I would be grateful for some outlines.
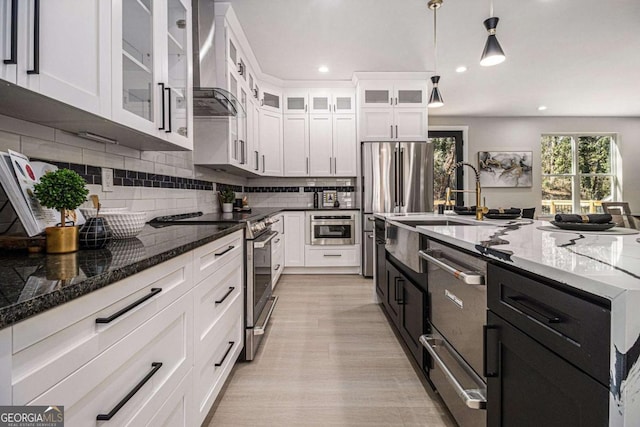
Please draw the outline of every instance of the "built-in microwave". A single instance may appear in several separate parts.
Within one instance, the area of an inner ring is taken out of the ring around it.
[[[356,213],[343,213],[331,214],[319,213],[310,215],[309,220],[309,226],[310,238],[309,243],[312,245],[354,245],[356,241]]]

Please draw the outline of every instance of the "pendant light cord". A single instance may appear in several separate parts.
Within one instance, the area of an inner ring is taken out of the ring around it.
[[[434,72],[437,76],[437,11],[437,7],[433,9],[434,17]]]
[[[493,17],[494,15],[494,13],[493,0],[490,0],[490,17]]]

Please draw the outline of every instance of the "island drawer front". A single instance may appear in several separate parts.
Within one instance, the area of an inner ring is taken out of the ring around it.
[[[554,352],[581,369],[605,385],[609,385],[610,329],[610,310],[599,305],[557,288],[492,264],[488,268],[488,308]]]
[[[93,425],[108,426],[145,426],[160,409],[190,370],[193,363],[193,335],[192,298],[189,293],[178,300],[106,351],[30,402],[29,405],[47,405],[51,402],[57,402],[65,407],[65,426],[80,427]],[[97,422],[97,415],[111,413],[138,385],[142,385],[108,421]]]
[[[243,251],[243,231],[238,231],[194,250],[194,261],[195,283],[198,283],[215,272],[223,266],[230,260],[237,256],[242,255]]]
[[[195,377],[194,381],[196,417],[197,425],[200,425],[208,413],[238,357],[244,345],[243,340],[244,335],[243,318],[243,303],[241,299],[237,299],[203,342],[196,354],[194,371]]]
[[[323,248],[319,249],[307,247],[305,254],[305,266],[308,267],[355,266],[359,266],[358,250],[354,248],[347,248],[333,249]]]
[[[13,331],[12,379],[14,403],[28,401],[55,384],[110,347],[178,299],[191,289],[193,284],[192,277],[193,273],[190,255],[185,255],[156,266],[82,297],[14,325]],[[108,323],[97,323],[95,319],[107,319],[132,304],[143,301]]]
[[[222,268],[214,275],[206,279],[195,287],[194,291],[194,308],[195,312],[194,316],[196,332],[196,348],[198,349],[201,342],[205,341],[210,334],[216,333],[217,325],[220,321],[227,313],[236,300],[243,300],[243,290],[242,257],[237,257]]]

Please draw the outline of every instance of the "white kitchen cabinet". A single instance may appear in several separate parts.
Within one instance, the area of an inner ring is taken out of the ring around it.
[[[356,132],[355,115],[340,114],[342,115],[310,115],[310,176],[344,176],[348,177],[356,175]]]
[[[359,245],[339,246],[317,246],[305,245],[305,267],[356,267],[360,265],[360,249]]]
[[[405,108],[401,109],[397,108],[394,111],[394,139],[402,141],[419,141],[424,140],[428,132],[427,121],[427,112],[426,108]]]
[[[307,232],[305,221],[305,212],[283,212],[284,222],[284,267],[304,267],[305,263],[305,236]]]
[[[261,107],[259,118],[259,139],[260,149],[261,171],[264,175],[275,176],[282,176],[283,172],[282,157],[282,149],[283,145],[282,132],[282,114],[271,112]]]
[[[360,109],[359,124],[359,139],[363,141],[427,141],[427,126],[428,115],[426,105],[427,83],[420,81],[399,81],[377,82],[361,82],[359,89],[359,105]]]
[[[249,164],[251,172],[257,173],[261,173],[260,164],[260,109],[257,102],[252,102],[252,107],[253,113],[252,122],[253,122],[252,126],[253,138],[251,151],[249,153],[250,162]]]
[[[426,108],[427,102],[426,96],[427,92],[427,83],[422,81],[382,81],[362,82],[360,88],[359,96],[360,98],[359,103],[361,107],[374,108],[385,108],[390,107],[403,108],[422,107]]]
[[[271,265],[272,271],[271,270],[272,280],[272,289],[275,289],[279,279],[284,269],[284,248],[285,244],[284,239],[285,239],[284,235],[279,231],[278,234],[272,241],[271,261]]]
[[[193,148],[193,133],[190,128],[193,122],[192,103],[191,5],[187,0],[113,0],[111,13],[113,21],[112,42],[112,70],[113,92],[112,116],[115,121],[188,149]]]
[[[190,295],[185,295],[68,377],[27,404],[32,405],[48,405],[54,401],[65,406],[65,424],[71,427],[95,425],[97,416],[111,414],[111,418],[101,425],[132,426],[146,425],[161,407],[191,368],[193,361],[193,323],[192,300]],[[136,390],[129,400],[117,410],[119,403],[124,401],[128,393]]]
[[[355,93],[354,89],[332,89],[333,107],[333,114],[356,114],[356,104]]]
[[[426,108],[395,108],[391,107],[386,109],[378,108],[361,108],[360,113],[360,140],[365,141],[422,141],[426,140],[428,131],[427,126],[428,113]]]
[[[0,3],[0,51],[2,55],[0,66],[0,78],[91,113],[109,118],[111,114],[111,65],[110,40],[112,23],[110,3],[99,0],[88,0],[80,2],[72,0],[46,1],[13,1],[5,0]]]
[[[355,114],[333,114],[333,136],[332,140],[333,144],[333,161],[334,159],[333,172],[333,176],[351,177],[356,176],[357,151],[356,140],[356,121]]]
[[[310,167],[309,138],[310,138],[309,123],[309,115],[303,113],[301,114],[285,114],[283,117],[283,137],[284,169],[284,176],[288,177],[299,176],[308,176]]]
[[[300,114],[308,112],[308,99],[309,95],[306,89],[287,89],[283,95],[284,99],[284,114]]]
[[[327,89],[314,89],[309,91],[309,114],[328,114],[332,112],[333,107],[331,90]]]
[[[193,396],[193,368],[174,390],[169,397],[147,425],[149,427],[189,427],[194,425]]]
[[[282,113],[281,99],[282,101],[282,92],[277,88],[268,86],[263,84],[259,90],[260,96],[260,105],[263,110],[278,113]]]
[[[318,115],[310,115],[310,123],[309,127],[310,135],[309,140],[310,150],[310,176],[329,176],[333,174],[333,165],[334,161],[333,150],[333,140],[332,119],[331,115],[322,114]]]

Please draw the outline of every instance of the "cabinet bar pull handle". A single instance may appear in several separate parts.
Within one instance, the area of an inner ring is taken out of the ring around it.
[[[262,155],[262,164],[263,162],[262,172],[265,173],[266,166],[265,155]]]
[[[395,125],[396,138],[398,138],[398,125]]]
[[[395,105],[399,104],[398,103],[398,99],[396,96],[395,101]]]
[[[274,269],[275,271],[276,269],[276,271],[280,269],[281,265],[279,264],[278,263]]]
[[[280,242],[280,241],[279,237],[278,239],[275,239],[274,242],[276,244]]]
[[[153,362],[151,365],[152,369],[127,395],[107,414],[101,414],[97,415],[96,420],[101,421],[109,421],[112,417],[116,415],[119,410],[143,387],[145,383],[149,381],[154,374],[164,365],[160,362]]]
[[[446,344],[440,339],[427,335],[422,335],[419,339],[423,346],[441,369],[445,377],[454,389],[456,393],[468,408],[475,409],[485,409],[487,404],[486,397],[486,389],[465,389],[435,349],[437,347],[443,347],[448,350]],[[482,383],[481,379],[473,378],[475,382]]]
[[[11,16],[10,47],[10,55],[9,59],[4,59],[4,64],[17,64],[17,47],[18,27],[17,29],[18,21],[18,0],[11,0]]]
[[[39,41],[40,33],[40,0],[34,0],[34,33],[33,47],[34,51],[33,60],[33,69],[27,70],[27,74],[39,74],[39,51],[40,45]]]
[[[215,304],[220,304],[224,302],[228,297],[235,289],[235,287],[229,287],[229,289],[222,298],[223,299],[217,300],[216,299]]]
[[[151,298],[158,294],[162,291],[162,288],[151,288],[150,293],[139,299],[108,317],[104,318],[96,318],[95,322],[99,324],[104,324],[109,323]]]
[[[214,257],[218,257],[223,255],[227,253],[236,247],[233,245],[232,245],[230,246],[221,252],[217,253],[214,254]]]
[[[483,325],[483,376],[488,377],[498,377],[499,366],[498,357],[498,341],[496,336],[498,329],[498,327],[494,325]],[[489,331],[494,331],[493,338],[495,339],[489,344]],[[492,363],[491,370],[489,370],[489,362],[490,358],[489,349],[491,349],[491,359]]]
[[[343,255],[341,254],[323,254],[324,257],[340,257]]]
[[[393,138],[393,125],[390,125],[390,137]]]
[[[215,367],[221,367],[224,362],[232,348],[235,343],[236,342],[230,341],[229,341],[227,350],[226,351],[221,361],[217,363],[215,363]]]
[[[333,158],[334,164],[334,174],[337,174],[337,158],[335,157]]]
[[[420,250],[418,253],[419,257],[439,267],[456,278],[467,284],[476,285],[485,285],[485,280],[483,275],[477,272],[469,271],[462,271],[457,269],[457,268],[446,263],[441,259],[433,256],[434,252],[430,250],[424,251]]]
[[[332,159],[330,156],[329,160],[330,160],[329,164],[330,162],[330,167],[329,174],[332,174]]]
[[[259,153],[258,151],[254,151],[255,155],[255,165],[256,163],[255,170],[258,171],[259,171]]]
[[[240,151],[241,157],[241,163],[243,166],[246,162],[245,155],[245,142],[244,140],[240,140],[240,147],[241,153]]]
[[[523,308],[530,313],[524,312],[537,319],[538,320],[542,320],[549,324],[558,323],[562,323],[562,317],[547,309],[542,305],[523,296],[507,296],[506,299],[514,303],[516,308]]]
[[[172,131],[172,119],[171,98],[171,88],[166,86],[165,90],[166,90],[168,94],[167,99],[168,123],[168,129],[164,131],[167,133],[171,133]]]
[[[309,174],[309,167],[310,169],[309,162],[309,157],[307,157],[306,160],[306,173]]]
[[[162,114],[162,119],[161,123],[162,123],[161,127],[158,128],[158,130],[165,130],[165,115],[166,117],[165,108],[165,102],[166,104],[165,95],[165,87],[164,83],[158,83],[161,89],[161,94]]]

